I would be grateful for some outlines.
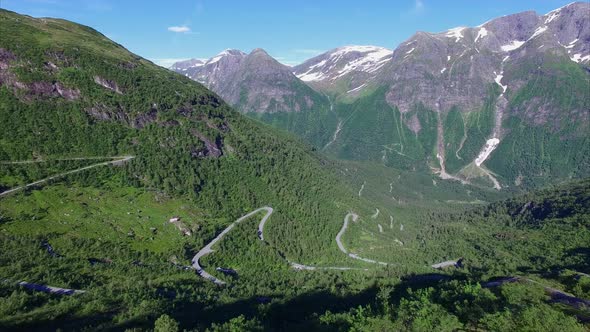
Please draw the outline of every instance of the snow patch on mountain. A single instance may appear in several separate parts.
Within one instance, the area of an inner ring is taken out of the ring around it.
[[[541,34],[546,31],[548,27],[545,25],[544,25],[537,28],[534,33],[529,39],[530,40]]]
[[[566,8],[575,3],[576,2],[573,2],[566,5],[551,11],[544,15],[544,17],[546,17],[544,24],[547,24],[551,22],[555,19],[559,17],[562,9]]]
[[[371,73],[376,71],[382,67],[389,59],[393,52],[391,50],[374,47],[360,47],[345,47],[335,53],[334,56],[341,56],[345,53],[354,51],[366,53],[365,55],[346,64],[344,68],[339,71],[337,76],[333,79],[343,76],[353,71],[361,71]]]
[[[458,28],[454,28],[447,31],[445,35],[446,36],[450,38],[455,38],[455,42],[459,42],[463,37],[462,31],[466,29],[465,27],[456,27]]]
[[[567,45],[565,46],[564,47],[568,49],[575,47],[577,42],[580,39],[576,38]]]
[[[366,83],[363,84],[353,89],[347,91],[347,94],[354,92],[359,90],[365,86],[366,86]]]
[[[501,88],[502,86],[503,92],[504,93],[505,93],[507,88],[507,85],[502,85],[501,81],[503,77],[503,72],[500,72],[500,74],[497,74],[494,80]],[[496,74],[496,72],[493,73]]]
[[[320,81],[327,77],[321,72],[316,72],[314,73],[306,73],[298,75],[296,76],[303,81]]]
[[[484,37],[487,36],[488,32],[486,28],[485,27],[481,27],[478,31],[478,33],[474,41],[476,43],[479,39]]]
[[[500,142],[501,141],[497,138],[492,138],[487,140],[485,148],[483,149],[475,160],[475,164],[479,167],[489,156],[496,148]]]
[[[586,62],[586,61],[590,60],[590,55],[582,56],[582,54],[574,54],[571,58],[571,60],[578,63],[582,62]]]
[[[369,73],[373,73],[380,69],[387,62],[391,59],[393,51],[385,48],[373,46],[345,46],[337,49],[320,56],[326,57],[321,61],[308,67],[306,71],[302,73],[296,73],[297,77],[304,81],[319,81],[329,79],[334,80],[355,71],[359,71]],[[347,62],[343,63],[344,58]],[[338,68],[338,70],[333,69]]]
[[[501,46],[502,51],[507,52],[515,50],[521,47],[525,42],[525,41],[514,40],[509,44],[508,44]]]
[[[558,9],[553,11],[552,11],[545,15],[546,17],[544,24],[547,24],[551,22],[555,19],[559,17],[560,15],[560,9]]]
[[[236,55],[243,56],[247,55],[244,52],[236,50],[226,49],[210,59],[203,64],[203,65],[207,65],[214,64],[221,60],[223,58],[227,56],[232,56]]]

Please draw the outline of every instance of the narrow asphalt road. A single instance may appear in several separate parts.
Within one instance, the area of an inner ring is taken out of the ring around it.
[[[210,242],[204,247],[194,256],[192,260],[192,264],[193,268],[197,271],[197,274],[206,279],[209,280],[218,285],[223,285],[227,283],[215,277],[208,273],[201,267],[199,262],[200,258],[204,256],[213,252],[212,246],[220,240],[236,225],[242,221],[263,210],[267,211],[267,214],[263,217],[262,222],[266,222],[266,219],[273,213],[273,209],[270,207],[261,207],[241,217],[231,224],[226,228]],[[259,229],[261,227],[259,224]]]
[[[363,261],[369,263],[384,265],[392,265],[392,263],[388,263],[361,257],[356,254],[348,252],[341,241],[341,237],[345,232],[348,227],[349,221],[351,217],[354,222],[358,219],[358,215],[352,212],[350,212],[345,216],[343,225],[341,229],[336,236],[336,241],[339,248],[342,252],[346,254],[351,258]]]
[[[34,283],[30,283],[25,281],[13,282],[7,279],[2,280],[4,283],[15,284],[34,291],[38,291],[48,293],[62,295],[75,295],[87,292],[83,290],[72,289],[43,285]]]
[[[125,156],[118,159],[114,160],[95,164],[83,167],[62,173],[54,175],[44,179],[40,180],[21,186],[5,191],[0,193],[0,197],[6,196],[12,193],[17,192],[24,189],[42,184],[52,180],[58,178],[71,174],[76,173],[93,168],[106,165],[118,165],[130,160],[134,158],[134,156]],[[95,159],[94,157],[88,159]],[[109,156],[104,158],[110,158]]]
[[[348,252],[342,243],[341,240],[342,235],[344,234],[348,226],[349,220],[349,218],[352,218],[354,222],[358,219],[358,215],[354,214],[353,212],[349,213],[345,216],[343,225],[341,229],[337,234],[336,237],[336,241],[339,248],[343,253],[348,254]]]
[[[264,237],[263,232],[265,224],[273,212],[274,211],[272,208],[268,207],[264,207],[260,209],[266,209],[267,213],[261,220],[258,226],[258,235],[260,239],[260,240],[264,241]]]
[[[130,156],[111,156],[103,157],[97,156],[95,157],[75,157],[59,158],[45,159],[31,160],[9,161],[0,161],[0,164],[8,165],[13,164],[25,164],[40,163],[54,161],[74,161],[89,160],[110,159],[114,160],[115,159],[124,159]]]

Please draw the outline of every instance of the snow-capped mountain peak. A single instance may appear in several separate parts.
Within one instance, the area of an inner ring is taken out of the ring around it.
[[[239,50],[231,49],[226,49],[208,60],[205,64],[206,65],[213,64],[219,61],[223,58],[225,57],[232,56],[243,57],[247,55],[247,54]]]
[[[293,67],[294,74],[304,81],[333,81],[354,72],[359,73],[373,73],[382,67],[385,63],[391,59],[393,51],[382,47],[372,46],[350,45],[331,50],[325,53],[308,60],[302,64]]]

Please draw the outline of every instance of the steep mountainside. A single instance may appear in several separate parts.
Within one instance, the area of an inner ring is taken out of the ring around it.
[[[125,167],[113,170],[125,186],[135,186],[190,200],[210,217],[229,220],[264,204],[270,204],[278,211],[272,216],[277,225],[295,228],[281,233],[285,254],[300,252],[296,233],[307,235],[325,228],[331,219],[335,234],[348,205],[359,203],[351,192],[326,170],[325,161],[306,146],[236,112],[203,86],[135,55],[91,28],[56,19],[35,19],[2,10],[0,14],[0,101],[0,160],[39,160],[69,157],[104,157],[122,155],[136,156]],[[318,245],[330,248],[331,231],[325,242],[310,243],[311,247]],[[257,61],[256,51],[248,61]],[[314,225],[321,221],[324,226],[318,229]],[[341,209],[334,208],[334,201],[338,201]],[[308,252],[321,253],[320,247]]]
[[[261,49],[255,49],[249,55],[238,50],[226,50],[205,62],[195,59],[176,63],[170,68],[180,73],[203,84],[220,95],[227,102],[242,112],[270,113],[281,112],[300,112],[325,106],[326,98],[319,95],[296,78],[291,71],[290,67],[281,64]]]
[[[177,63],[170,68],[180,73],[203,84],[218,94],[227,102],[238,110],[267,122],[279,128],[291,131],[309,141],[324,143],[329,141],[331,133],[336,129],[336,119],[331,107],[329,98],[313,89],[300,80],[291,72],[291,68],[281,64],[270,56],[263,49],[255,49],[249,54],[236,50],[226,50],[212,58],[202,63],[192,60]]]
[[[436,156],[439,161],[437,166],[442,177],[455,178],[448,174],[459,171],[458,177],[466,180],[480,176],[488,177],[498,188],[494,173],[512,183],[523,176],[528,178],[546,175],[570,176],[579,171],[587,175],[588,162],[585,158],[590,120],[588,110],[590,106],[589,46],[590,38],[590,3],[575,3],[541,16],[529,11],[488,21],[477,28],[457,28],[438,34],[419,32],[397,48],[392,59],[380,73],[380,85],[388,87],[385,96],[387,103],[400,112],[400,120],[418,137],[428,130],[429,124],[420,119],[415,107],[420,107],[436,116],[435,124],[437,133]],[[489,159],[489,171],[482,165]]]

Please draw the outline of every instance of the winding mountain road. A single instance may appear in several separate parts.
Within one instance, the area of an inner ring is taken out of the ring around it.
[[[204,247],[194,256],[192,260],[192,264],[193,268],[197,271],[197,274],[206,279],[209,280],[218,285],[225,285],[225,282],[213,276],[205,271],[201,266],[199,262],[200,258],[204,256],[213,252],[212,246],[220,240],[235,226],[242,221],[261,211],[267,211],[261,222],[262,225],[259,225],[259,230],[264,227],[264,224],[268,218],[273,213],[273,209],[270,207],[261,207],[241,217],[231,224],[226,228],[210,242]]]
[[[350,212],[345,216],[342,228],[341,229],[336,236],[336,241],[338,246],[340,250],[351,258],[363,261],[369,263],[384,265],[393,265],[392,263],[388,263],[374,260],[358,256],[358,255],[353,253],[349,253],[344,246],[341,240],[342,235],[343,235],[348,227],[350,217],[354,221],[358,220],[358,215],[352,212]]]
[[[76,173],[97,167],[101,166],[110,165],[119,165],[130,160],[134,158],[134,156],[124,156],[114,160],[99,163],[83,167],[65,172],[48,177],[44,179],[40,180],[21,186],[5,191],[0,193],[0,197],[6,196],[12,193],[20,191],[30,187],[36,186],[61,177],[71,174]],[[112,157],[89,157],[91,158],[62,159],[65,160],[79,160],[105,158],[114,158]],[[7,162],[10,163],[16,164],[21,163],[32,163],[36,161],[20,161],[18,162]]]
[[[325,266],[314,266],[306,265],[294,262],[287,259],[287,261],[291,266],[293,268],[297,270],[307,270],[311,271],[316,270],[368,270],[366,269],[357,268],[351,267],[347,267]],[[271,213],[267,213],[260,222],[258,228],[258,235],[260,240],[264,241],[264,237],[263,233],[265,224],[268,219],[272,213],[272,208],[270,212]]]

